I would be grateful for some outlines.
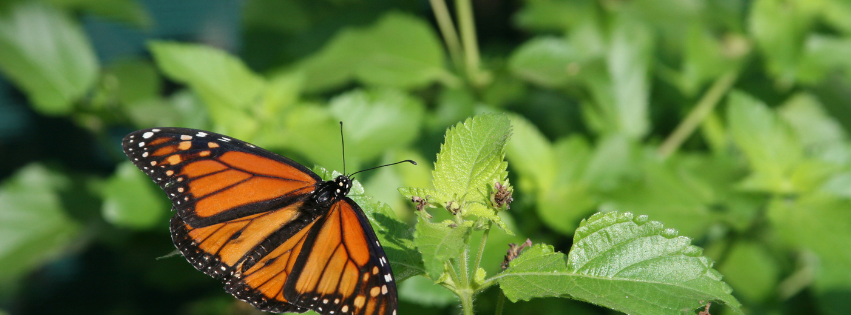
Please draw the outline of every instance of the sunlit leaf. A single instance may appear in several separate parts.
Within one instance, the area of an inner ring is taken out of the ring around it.
[[[713,269],[711,260],[703,256],[701,249],[692,245],[689,238],[676,235],[676,230],[664,229],[661,223],[649,220],[646,216],[635,217],[629,213],[620,214],[611,212],[606,214],[597,214],[582,223],[574,238],[574,246],[568,256],[554,251],[550,246],[536,245],[522,253],[505,272],[495,277],[506,295],[512,301],[543,297],[571,297],[614,309],[629,314],[680,314],[694,310],[704,305],[706,301],[722,301],[737,313],[742,314],[738,301],[730,294],[731,290],[721,279],[721,275]]]
[[[450,291],[443,287],[435,284],[426,277],[413,277],[400,284],[398,288],[400,301],[401,300],[426,306],[444,306],[458,303],[458,297]]]
[[[336,35],[322,50],[295,66],[296,69],[305,73],[306,79],[305,87],[311,91],[320,91],[340,86],[351,80],[357,80],[369,85],[395,87],[405,89],[420,87],[436,81],[456,80],[444,68],[444,54],[438,38],[430,26],[418,19],[407,15],[390,12],[370,27],[354,29],[346,29]]]
[[[727,114],[730,132],[734,141],[738,147],[746,156],[754,172],[743,184],[747,189],[764,190],[778,192],[791,192],[794,188],[789,179],[792,169],[801,161],[803,151],[798,140],[793,133],[788,123],[782,120],[762,102],[742,92],[733,92],[729,97]]]
[[[456,259],[466,248],[469,241],[469,237],[472,230],[471,226],[465,225],[458,225],[448,222],[433,223],[419,216],[414,235],[414,244],[420,253],[422,253],[426,273],[431,280],[436,282],[444,272],[445,264],[451,259]]]
[[[155,41],[148,44],[158,66],[170,79],[189,85],[205,102],[214,122],[225,128],[225,133],[238,138],[250,139],[257,127],[257,121],[250,116],[248,109],[254,103],[265,87],[265,80],[250,70],[239,59],[220,50],[205,46],[172,42]]]
[[[546,87],[555,88],[579,81],[580,72],[583,56],[572,46],[562,38],[548,37],[540,37],[527,42],[515,51],[509,61],[509,67],[514,74],[530,82]]]
[[[0,12],[0,68],[14,84],[24,91],[37,110],[45,114],[53,115],[66,114],[72,109],[73,103],[80,99],[94,84],[99,71],[96,57],[91,45],[78,24],[63,13],[45,4],[39,2],[25,1],[15,3],[8,11]]]
[[[80,225],[66,215],[58,193],[73,183],[63,174],[52,171],[38,164],[31,164],[20,169],[0,186],[0,266],[0,279],[7,279],[18,276],[35,268],[47,261],[55,258],[68,249],[68,247],[82,231]]]
[[[102,208],[104,218],[109,222],[119,226],[140,229],[147,229],[155,227],[160,223],[166,224],[162,219],[168,212],[170,205],[165,193],[161,192],[145,174],[137,169],[133,164],[128,161],[119,166],[114,174],[106,183],[102,191],[104,200]]]

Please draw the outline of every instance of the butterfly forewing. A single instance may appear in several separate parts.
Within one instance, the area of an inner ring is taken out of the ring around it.
[[[304,312],[310,308],[322,314],[373,314],[392,315],[396,313],[397,301],[396,289],[389,263],[361,208],[338,189],[331,202],[318,201],[316,189],[324,183],[319,176],[296,162],[236,139],[206,131],[178,128],[157,128],[137,131],[124,138],[124,151],[133,163],[155,181],[169,196],[177,213],[171,220],[171,230],[174,243],[191,264],[198,269],[224,282],[226,291],[264,311],[277,312]]]
[[[134,164],[153,179],[168,195],[182,219],[196,227],[218,223],[265,211],[273,210],[294,202],[310,193],[320,178],[300,164],[255,146],[226,136],[199,130],[176,128],[157,128],[137,131],[125,137],[123,145],[125,152]]]

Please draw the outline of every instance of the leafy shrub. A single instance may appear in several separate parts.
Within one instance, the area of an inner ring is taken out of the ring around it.
[[[218,131],[329,170],[341,170],[338,121],[346,121],[347,169],[359,169],[404,159],[436,162],[415,167],[385,168],[362,176],[350,194],[368,213],[400,283],[401,313],[477,312],[598,314],[610,309],[631,314],[693,314],[712,302],[712,313],[846,314],[851,286],[851,185],[851,98],[851,4],[840,0],[672,1],[574,1],[540,0],[516,3],[456,1],[451,9],[442,1],[315,2],[248,0],[240,8],[240,54],[213,47],[222,42],[190,43],[180,34],[162,35],[164,16],[156,1],[18,1],[0,3],[0,71],[10,87],[0,103],[0,175],[0,308],[14,314],[44,312],[44,305],[62,305],[67,313],[244,313],[247,307],[222,291],[219,285],[178,258],[154,259],[174,251],[167,234],[168,206],[157,187],[123,158],[118,141],[130,130],[156,126],[178,126]],[[100,25],[149,32],[141,53],[106,54]],[[197,11],[226,4],[210,2]],[[333,172],[315,168],[326,178]]]

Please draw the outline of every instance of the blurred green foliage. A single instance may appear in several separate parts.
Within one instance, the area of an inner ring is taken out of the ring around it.
[[[851,191],[851,2],[846,0],[520,1],[300,1],[244,0],[235,26],[207,19],[208,34],[159,34],[176,20],[205,19],[190,12],[163,12],[157,0],[11,0],[0,2],[0,226],[0,313],[246,314],[254,311],[179,257],[163,257],[174,251],[167,230],[169,204],[154,184],[125,161],[119,141],[129,131],[158,125],[209,129],[251,142],[304,163],[342,172],[338,121],[345,121],[348,172],[409,158],[421,165],[387,168],[360,175],[352,197],[366,209],[399,279],[400,313],[458,313],[459,298],[447,291],[446,262],[464,253],[464,248],[483,249],[469,275],[471,285],[489,289],[476,296],[475,311],[493,313],[507,296],[505,313],[602,314],[610,311],[560,297],[570,297],[630,313],[693,312],[701,305],[684,297],[709,296],[731,307],[712,306],[713,314],[731,314],[737,304],[747,314],[845,314],[851,305]],[[135,53],[104,55],[104,36],[97,22],[149,34]],[[486,183],[493,179],[514,185],[514,202],[504,211],[492,212]],[[590,262],[605,249],[589,230],[641,245]],[[522,243],[527,237],[534,243],[504,272],[500,266],[509,243]],[[430,221],[407,198],[431,195]],[[628,297],[655,290],[655,309]],[[485,131],[473,128],[471,117],[492,120]],[[230,27],[236,45],[220,39],[222,27]],[[227,4],[198,2],[197,11]],[[586,295],[571,291],[572,285],[589,289]],[[609,275],[623,266],[644,267]],[[446,209],[466,209],[452,217]],[[677,260],[663,268],[652,263]],[[659,281],[651,291],[641,284]]]

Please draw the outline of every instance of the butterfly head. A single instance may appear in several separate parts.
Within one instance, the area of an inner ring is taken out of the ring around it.
[[[349,176],[341,175],[332,180],[317,183],[316,192],[313,196],[315,204],[325,204],[332,203],[345,197],[349,192],[352,186],[352,180]]]
[[[342,198],[348,194],[352,186],[352,180],[349,176],[343,175],[339,175],[341,176],[336,177],[334,181],[335,187],[335,198]]]

